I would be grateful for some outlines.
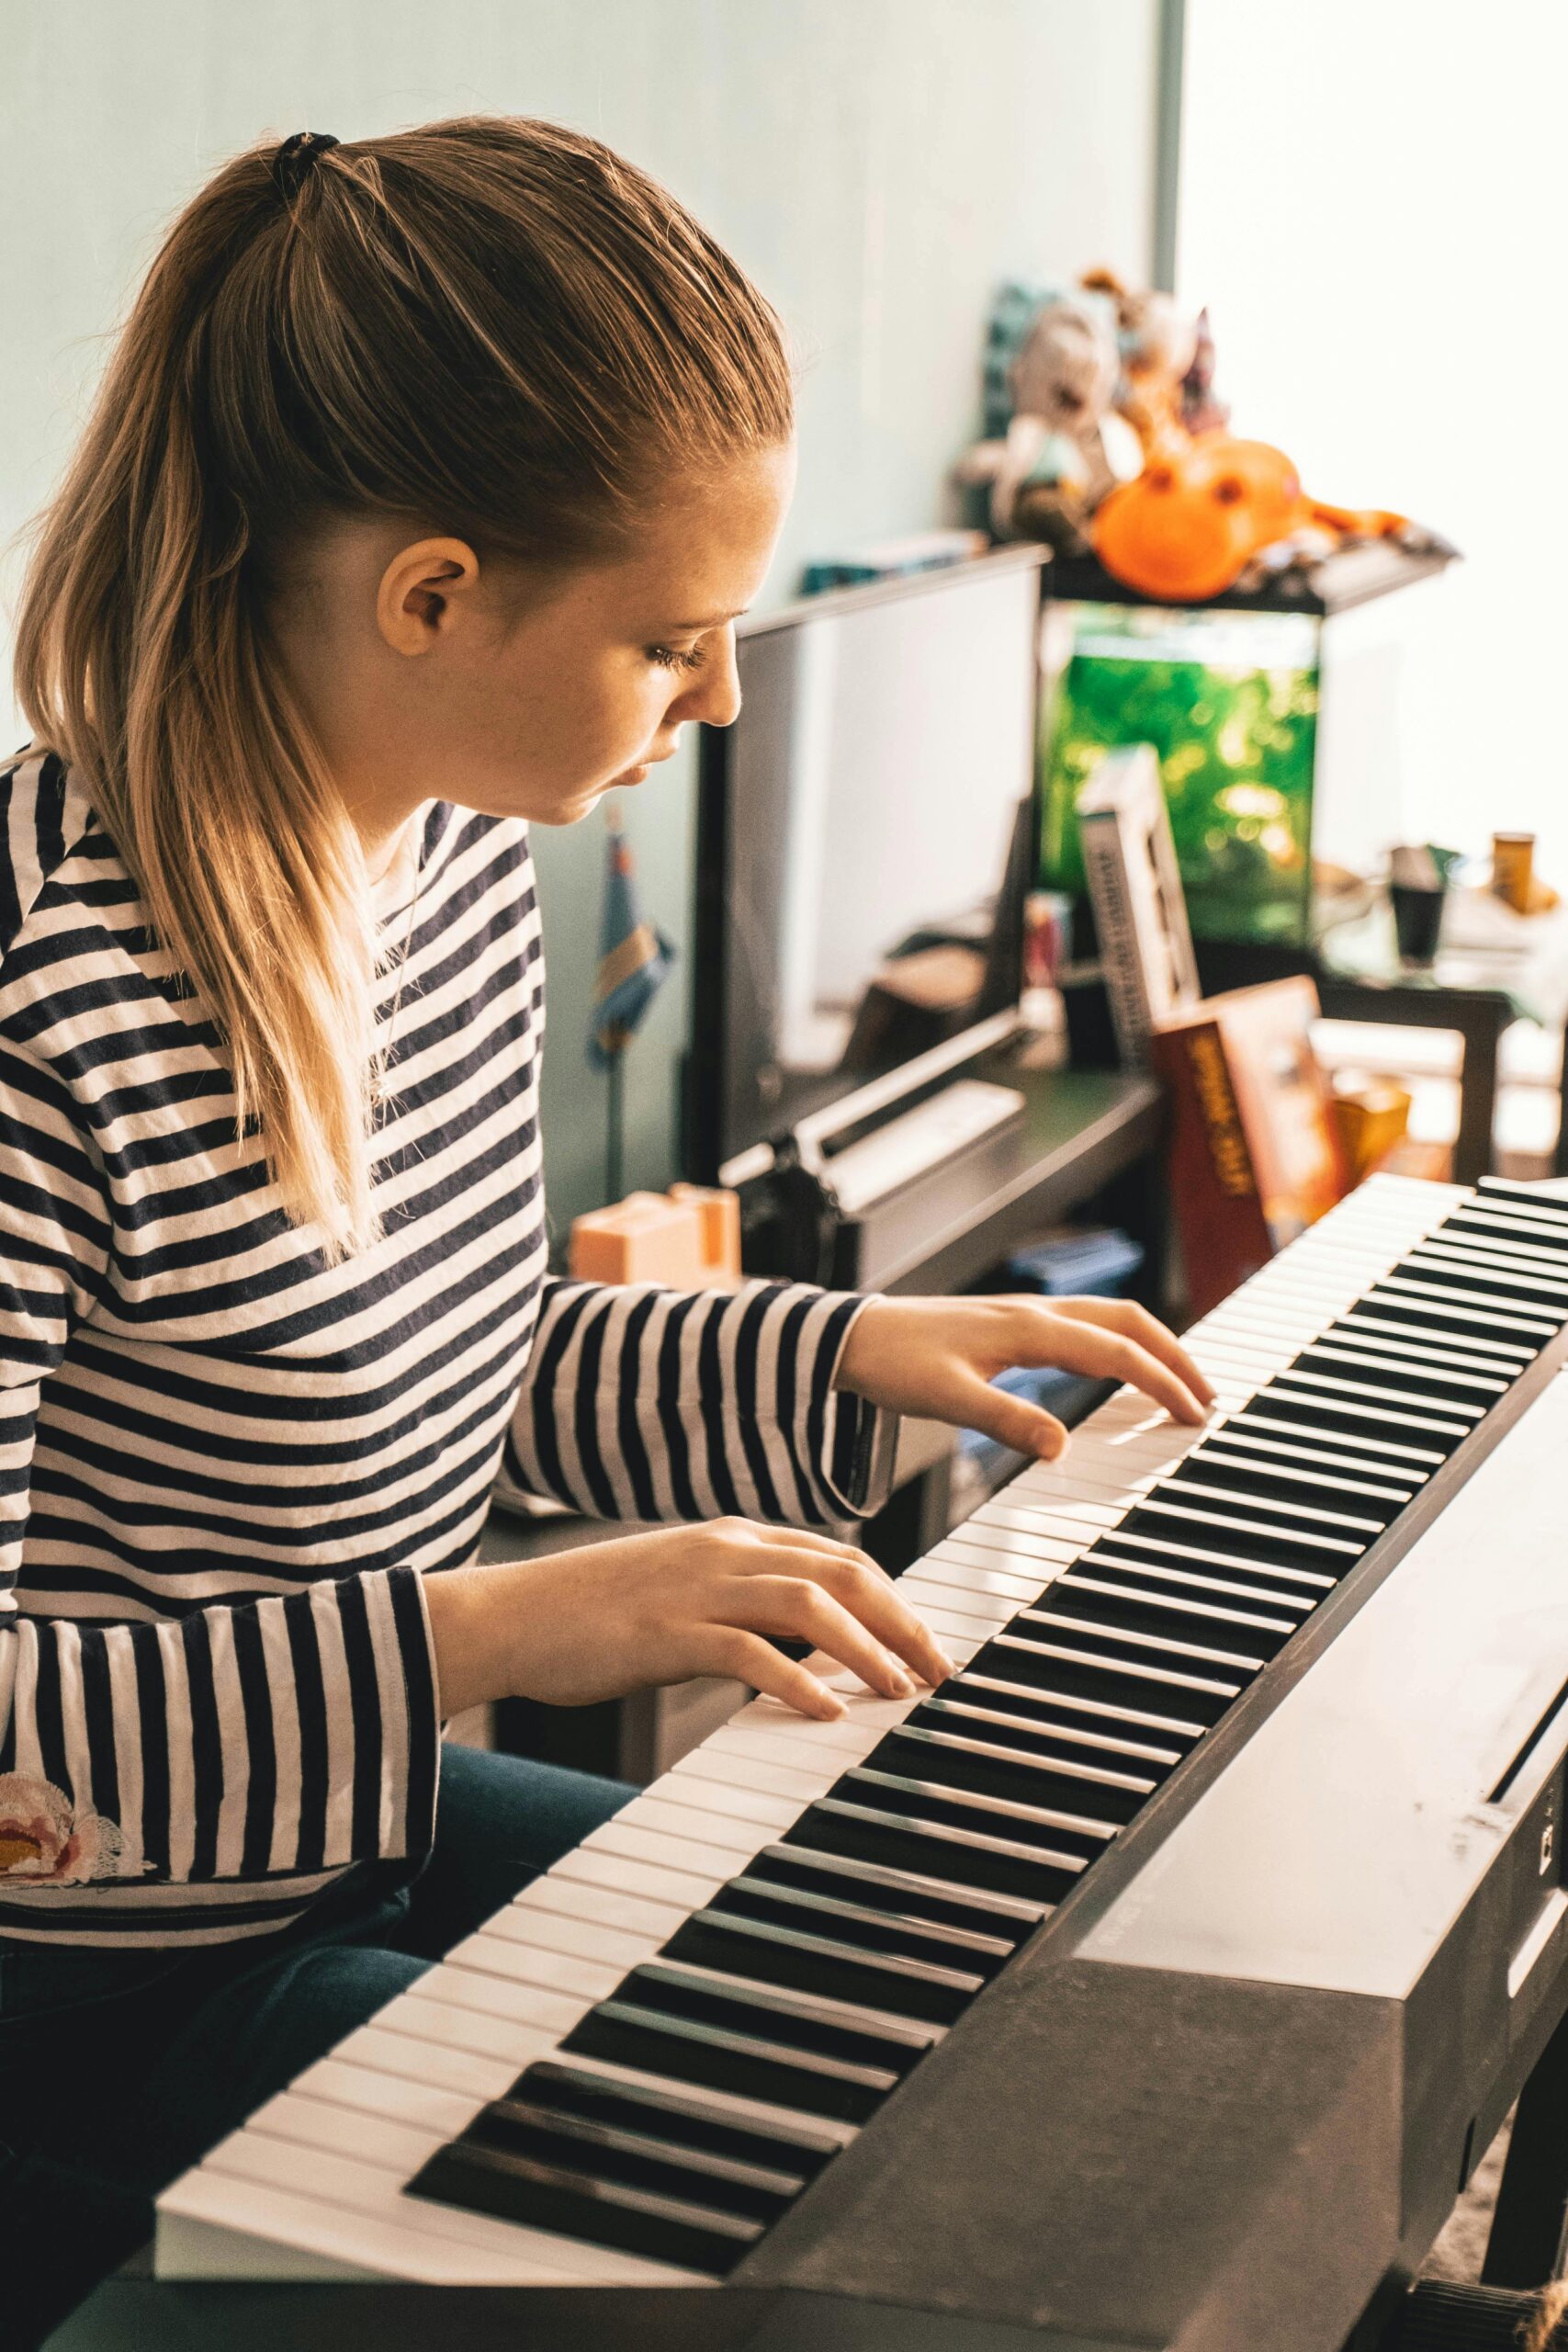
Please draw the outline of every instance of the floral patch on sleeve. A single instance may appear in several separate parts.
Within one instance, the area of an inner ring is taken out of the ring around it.
[[[77,1809],[62,1790],[41,1778],[14,1772],[0,1774],[0,1884],[16,1883],[27,1886],[78,1884],[92,1881],[141,1875],[149,1866],[131,1850],[119,1826],[88,1808]]]

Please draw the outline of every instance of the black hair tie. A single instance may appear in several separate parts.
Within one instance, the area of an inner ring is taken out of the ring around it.
[[[325,153],[340,143],[335,135],[307,131],[291,134],[280,144],[272,161],[272,175],[279,195],[288,203],[296,197],[313,166]]]

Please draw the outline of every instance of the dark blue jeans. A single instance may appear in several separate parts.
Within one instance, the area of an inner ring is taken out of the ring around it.
[[[434,1852],[412,1884],[389,1893],[367,1872],[281,1935],[191,1952],[86,1952],[0,1939],[0,2211],[29,2215],[27,2235],[5,2233],[13,2248],[60,2243],[77,2246],[101,2222],[109,2263],[150,2231],[152,2197],[309,2064],[327,2052],[627,1802],[630,1787],[518,1758],[448,1746],[444,1751]]]

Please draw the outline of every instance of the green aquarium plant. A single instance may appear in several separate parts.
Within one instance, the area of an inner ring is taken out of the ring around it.
[[[1107,750],[1147,741],[1158,754],[1192,932],[1199,937],[1300,944],[1307,936],[1311,900],[1311,817],[1318,700],[1318,623],[1312,616],[1195,612],[1085,604],[1054,607],[1047,637],[1047,683],[1042,705],[1043,884],[1080,895],[1086,888],[1076,816],[1077,796]]]

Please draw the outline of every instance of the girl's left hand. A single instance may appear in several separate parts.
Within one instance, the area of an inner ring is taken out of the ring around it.
[[[834,1384],[879,1406],[979,1430],[1008,1447],[1048,1461],[1058,1458],[1069,1442],[1066,1427],[1049,1412],[988,1384],[998,1374],[1014,1367],[1054,1367],[1076,1374],[1132,1384],[1184,1423],[1201,1424],[1215,1398],[1213,1388],[1170,1331],[1145,1310],[1130,1302],[1103,1298],[1004,1295],[943,1298],[874,1297],[854,1319]]]

